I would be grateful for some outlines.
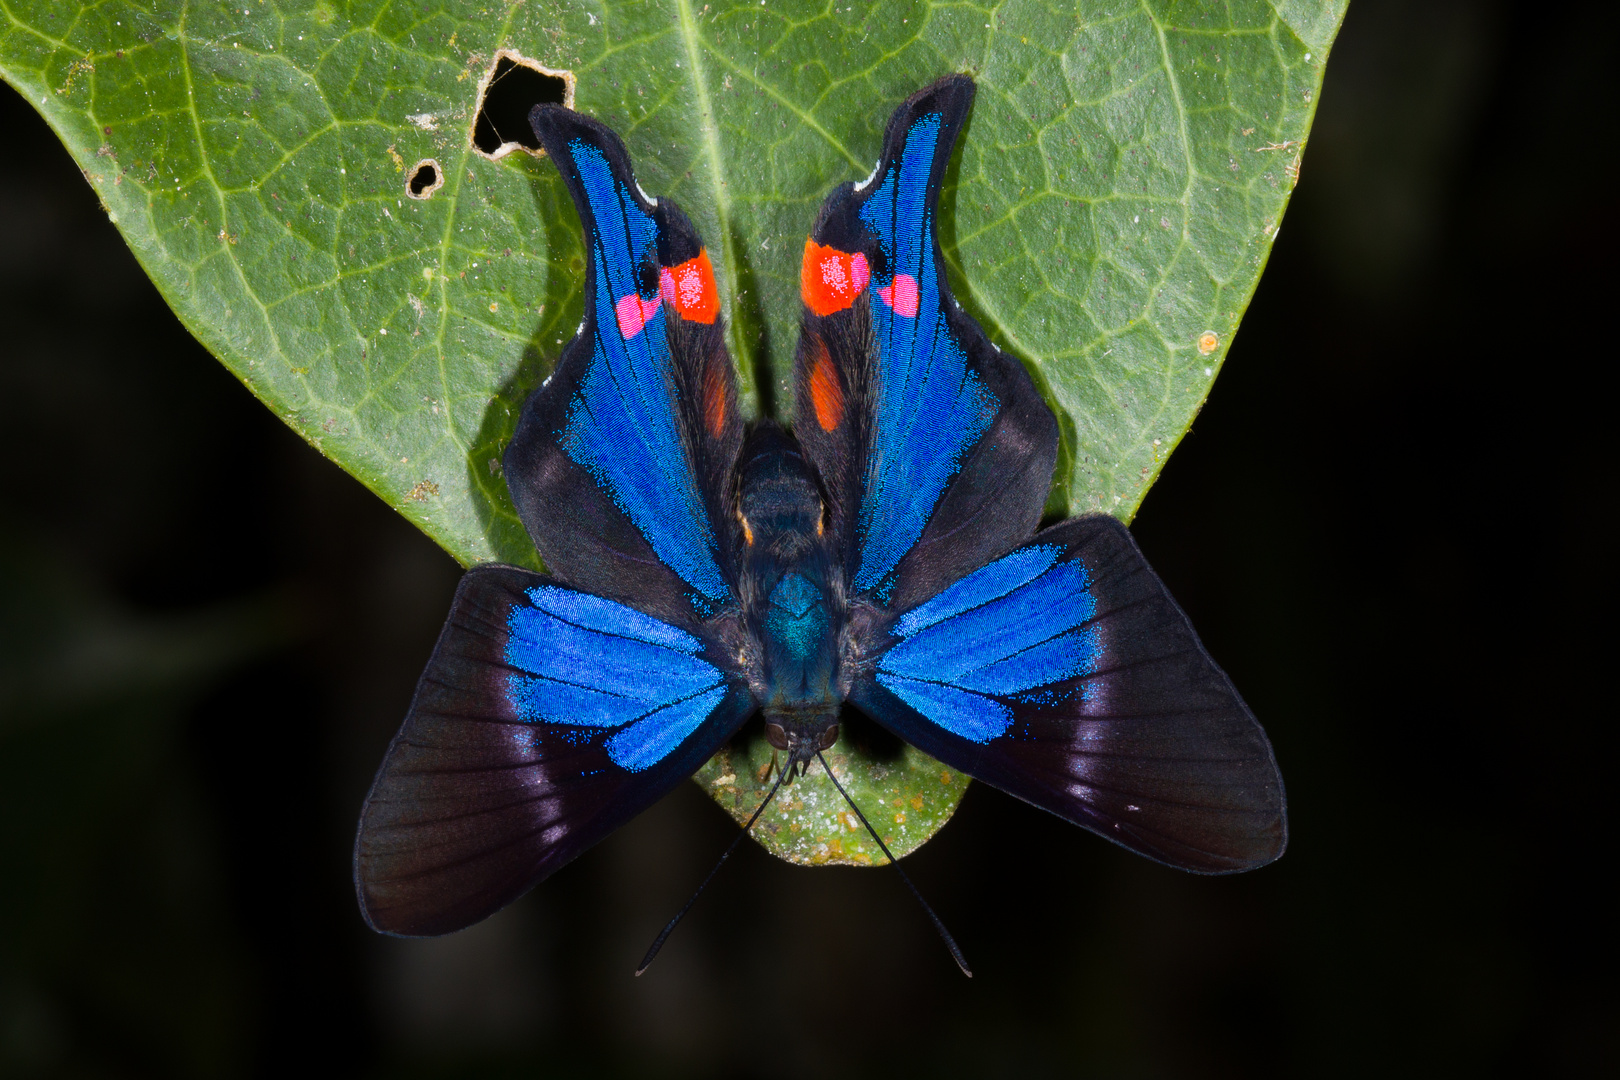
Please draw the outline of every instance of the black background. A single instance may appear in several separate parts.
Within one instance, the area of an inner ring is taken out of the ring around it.
[[[1270,731],[1289,787],[1293,846],[1278,865],[1233,879],[1196,879],[1144,861],[977,784],[950,825],[906,864],[963,944],[978,977],[963,981],[891,873],[788,867],[746,843],[646,977],[629,977],[639,953],[731,836],[729,819],[689,784],[509,910],[464,934],[423,943],[385,940],[362,928],[348,875],[356,810],[438,630],[459,570],[433,544],[285,429],[186,334],[138,268],[64,150],[15,92],[0,91],[0,462],[0,1074],[106,1076],[273,1075],[320,1066],[375,1075],[1045,1075],[1158,1076],[1589,1075],[1617,1063],[1610,807],[1611,648],[1602,634],[1615,596],[1604,433],[1610,420],[1615,230],[1612,27],[1606,5],[1356,0],[1333,53],[1298,192],[1219,385],[1137,519],[1136,536]]]

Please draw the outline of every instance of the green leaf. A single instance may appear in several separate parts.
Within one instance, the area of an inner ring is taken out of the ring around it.
[[[798,325],[797,272],[803,239],[826,192],[871,170],[889,111],[910,92],[947,71],[973,72],[981,88],[943,199],[943,244],[955,292],[998,344],[1028,365],[1059,417],[1063,440],[1050,511],[1106,510],[1128,520],[1204,400],[1252,293],[1294,182],[1343,0],[1149,0],[1011,1],[988,8],[910,0],[829,7],[804,0],[533,3],[235,0],[230,3],[7,1],[0,23],[0,71],[58,131],[149,274],[188,327],[277,415],[466,564],[494,559],[537,566],[497,465],[522,399],[543,377],[580,318],[583,257],[578,221],[551,164],[520,152],[492,161],[469,146],[480,85],[502,48],[577,78],[575,105],[624,135],[645,189],[681,202],[713,249],[743,393],[764,413],[783,407]],[[888,758],[844,742],[833,757],[898,854],[915,849],[951,815],[964,781],[910,748]],[[825,777],[810,776],[759,836],[768,849],[796,861],[869,861],[874,851],[842,820]],[[697,777],[736,816],[750,813],[768,748],[755,741],[720,754]],[[446,182],[425,201],[407,197],[407,179],[430,158]]]

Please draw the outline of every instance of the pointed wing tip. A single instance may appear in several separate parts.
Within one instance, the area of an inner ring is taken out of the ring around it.
[[[536,137],[545,145],[551,139],[559,138],[563,129],[573,120],[582,119],[581,115],[566,107],[555,103],[540,103],[533,107],[528,116],[529,123]]]
[[[1285,854],[1288,844],[1288,831],[1286,813],[1279,808],[1276,817],[1256,832],[1230,838],[1231,843],[1197,853],[1203,858],[1195,859],[1165,859],[1169,864],[1196,874],[1211,876],[1225,876],[1260,869],[1275,862]]]
[[[976,81],[969,73],[952,73],[942,77],[913,95],[914,99],[934,98],[937,102],[936,107],[945,107],[951,105],[970,102],[976,92]]]
[[[387,904],[374,896],[369,884],[368,861],[360,852],[360,837],[357,838],[353,870],[353,879],[357,903],[362,920],[371,931],[390,937],[409,937],[422,936],[400,921],[390,917],[391,913]],[[360,835],[364,836],[364,818]]]
[[[441,870],[428,874],[389,875],[386,865],[389,859],[357,857],[354,873],[357,904],[362,918],[369,929],[384,936],[405,939],[435,937],[461,931],[490,916],[525,893],[530,885],[492,897],[488,889],[465,892],[445,887],[455,879]]]
[[[943,113],[948,123],[960,120],[968,111],[976,94],[976,83],[968,74],[956,73],[944,76],[913,94],[896,109],[891,124],[894,128],[909,127],[910,121],[923,114],[934,112]]]
[[[412,912],[410,903],[400,904],[397,897],[392,904],[377,886],[378,880],[385,880],[375,858],[365,855],[364,846],[367,832],[369,801],[362,813],[361,824],[357,834],[353,859],[353,882],[360,915],[369,929],[381,935],[398,938],[412,938],[434,936],[460,929],[465,925],[434,927],[431,915],[425,919],[420,911]]]
[[[976,93],[975,81],[967,74],[950,74],[939,79],[911,95],[893,111],[885,129],[883,153],[873,178],[884,175],[902,159],[915,124],[932,114],[939,117],[938,137],[933,147],[933,172],[937,180],[953,152]],[[879,186],[863,187],[860,191],[860,201],[864,201],[877,191]],[[850,189],[838,188],[829,197],[829,204]],[[939,197],[937,186],[931,183],[929,195],[931,202]]]
[[[409,914],[394,911],[368,903],[365,894],[361,892],[359,905],[362,918],[370,930],[383,936],[400,939],[414,939],[441,936],[464,929],[476,921],[446,923],[442,920],[436,922],[430,919],[411,918]]]
[[[596,148],[606,160],[616,179],[624,184],[630,196],[644,212],[651,212],[658,202],[646,195],[635,181],[633,166],[624,140],[611,127],[592,117],[555,103],[542,103],[532,107],[528,118],[535,137],[567,178],[579,169],[571,143],[580,140]],[[584,216],[587,207],[581,204],[580,211]],[[581,201],[576,195],[576,205]]]

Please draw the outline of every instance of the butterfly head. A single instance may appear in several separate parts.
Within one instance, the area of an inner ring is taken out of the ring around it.
[[[840,731],[836,712],[829,714],[824,712],[797,710],[779,710],[767,708],[765,712],[765,731],[768,742],[775,748],[786,753],[787,759],[783,766],[784,772],[813,760],[818,751],[829,749],[836,743]]]

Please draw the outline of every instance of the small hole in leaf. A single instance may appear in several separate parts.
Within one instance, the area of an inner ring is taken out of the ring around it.
[[[444,181],[442,169],[434,159],[424,159],[415,166],[407,182],[407,195],[413,199],[424,200],[429,199],[436,190],[442,186]]]
[[[535,104],[550,103],[573,107],[575,77],[571,71],[549,69],[512,50],[503,49],[498,52],[480,87],[472,138],[475,150],[493,161],[519,149],[539,157],[544,155],[527,120]]]

